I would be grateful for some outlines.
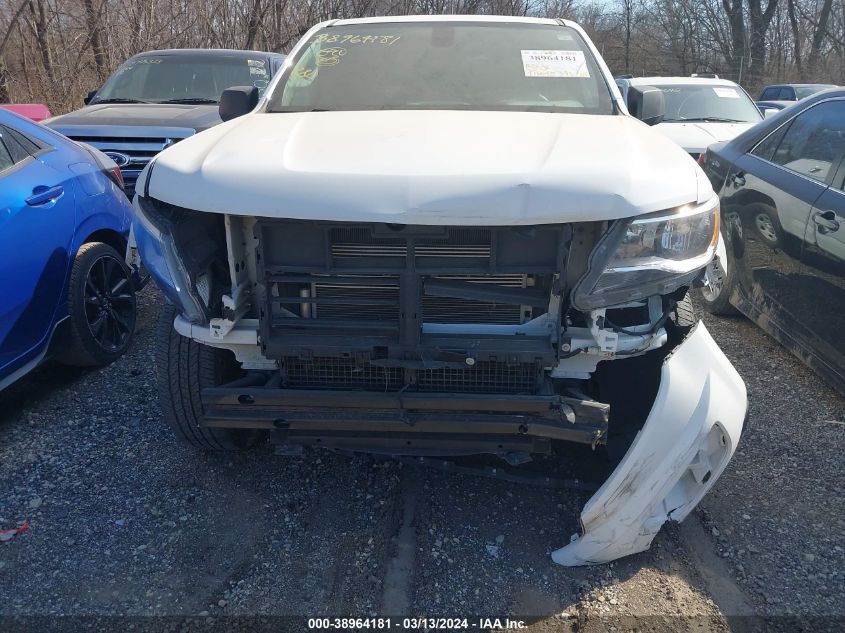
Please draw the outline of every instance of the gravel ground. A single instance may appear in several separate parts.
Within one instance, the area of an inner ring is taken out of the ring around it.
[[[749,393],[749,420],[729,469],[702,503],[701,513],[719,552],[759,614],[779,616],[828,616],[840,618],[841,631],[845,626],[845,430],[845,400],[770,337],[745,318],[718,319],[711,316],[704,321],[744,379]]]
[[[151,333],[160,298],[152,288],[142,293],[138,338],[128,356],[106,368],[80,372],[48,364],[0,398],[0,530],[27,520],[31,529],[0,545],[0,616],[64,615],[199,616],[201,622],[251,615],[366,616],[380,614],[530,616],[533,630],[612,630],[695,631],[761,628],[761,621],[727,618],[738,615],[772,616],[767,625],[791,626],[785,615],[845,617],[843,465],[845,402],[772,340],[744,319],[707,320],[708,326],[748,383],[752,417],[733,462],[703,504],[682,526],[667,526],[648,552],[608,565],[573,570],[553,565],[548,554],[577,530],[577,515],[588,494],[564,490],[549,490],[359,456],[310,451],[299,457],[274,456],[264,451],[232,456],[205,455],[178,444],[162,420],[156,400]]]

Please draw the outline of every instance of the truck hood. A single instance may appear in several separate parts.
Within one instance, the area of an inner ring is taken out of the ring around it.
[[[655,126],[656,130],[682,147],[686,152],[699,154],[705,151],[712,143],[731,140],[754,125],[750,123],[717,123],[697,122],[693,123],[665,122]]]
[[[67,114],[55,117],[44,122],[47,126],[60,131],[64,128],[84,126],[135,126],[152,127],[156,126],[190,128],[200,132],[221,122],[217,105],[164,104],[100,104],[86,107]]]
[[[513,112],[443,111],[356,111],[350,112],[252,113],[188,139],[164,151],[142,175],[137,190],[141,192],[150,173],[149,196],[175,205],[202,211],[279,218],[419,224],[510,225],[617,219],[707,200],[714,195],[709,182],[693,160],[676,145],[632,117]]]

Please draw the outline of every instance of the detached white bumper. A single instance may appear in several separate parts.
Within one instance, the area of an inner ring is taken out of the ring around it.
[[[568,566],[605,563],[621,557],[646,550],[666,520],[681,521],[687,516],[722,473],[737,445],[747,409],[746,388],[741,378],[716,344],[703,324],[699,323],[694,330],[664,362],[657,397],[647,420],[626,455],[608,479],[588,502],[581,513],[582,535],[573,535],[570,544],[551,553],[555,562]]]

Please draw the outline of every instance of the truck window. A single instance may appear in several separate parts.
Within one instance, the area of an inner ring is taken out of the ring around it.
[[[331,26],[315,33],[282,78],[270,99],[268,111],[419,109],[542,111],[593,114],[613,114],[610,91],[591,52],[577,31],[569,27],[539,24],[454,23],[386,23]]]

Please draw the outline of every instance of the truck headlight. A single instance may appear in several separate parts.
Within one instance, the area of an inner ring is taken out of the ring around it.
[[[587,273],[580,279],[573,290],[572,301],[575,308],[583,311],[620,304],[657,294],[667,294],[692,282],[713,257],[719,237],[719,222],[718,199],[714,198],[702,205],[689,205],[616,222],[599,242],[592,253]]]

